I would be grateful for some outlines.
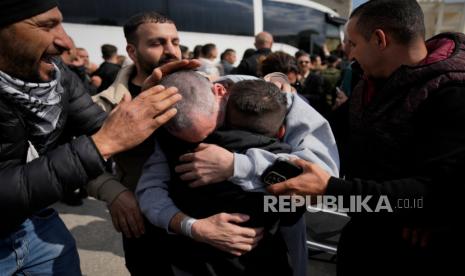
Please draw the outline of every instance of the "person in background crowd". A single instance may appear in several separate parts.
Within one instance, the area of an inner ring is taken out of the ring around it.
[[[76,48],[77,54],[84,62],[84,67],[85,65],[87,75],[90,76],[96,71],[98,67],[96,64],[91,62],[89,58],[89,55],[86,49],[81,47],[78,47]]]
[[[264,76],[270,73],[276,72],[280,72],[286,75],[290,83],[294,90],[300,94],[302,92],[302,88],[301,84],[298,80],[298,68],[294,57],[284,52],[279,51],[270,54],[263,60],[260,66],[260,74]]]
[[[236,52],[232,49],[226,49],[221,55],[220,57],[221,61],[220,61],[222,72],[221,76],[225,75],[229,75],[235,67],[234,66],[235,63],[237,59],[236,54]]]
[[[190,52],[188,47],[183,45],[180,45],[181,55],[182,59],[190,59],[191,57],[191,52]]]
[[[109,44],[105,44],[101,46],[102,57],[104,61],[99,67],[92,75],[93,79],[93,84],[98,87],[98,93],[108,88],[114,81],[121,67],[118,63],[117,47]]]
[[[243,59],[237,68],[233,72],[234,74],[238,74],[256,76],[256,77],[260,76],[259,68],[259,64],[272,52],[271,49],[273,42],[273,37],[270,33],[266,32],[261,32],[255,36],[255,44],[256,50],[254,54],[246,59]]]
[[[310,73],[311,66],[310,55],[304,51],[298,51],[295,55],[295,56],[299,70],[298,81],[303,85],[304,85],[307,78]]]
[[[201,50],[202,55],[199,59],[200,63],[201,61],[201,66],[197,69],[202,72],[203,72],[213,80],[219,78],[220,76],[220,72],[218,64],[215,61],[218,55],[218,51],[215,44],[209,43],[203,46]]]

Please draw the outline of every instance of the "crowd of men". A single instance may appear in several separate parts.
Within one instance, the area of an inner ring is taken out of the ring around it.
[[[264,195],[320,195],[337,196],[347,202],[354,196],[367,197],[366,204],[373,207],[384,197],[391,201],[423,199],[424,207],[415,209],[395,208],[390,212],[353,212],[341,235],[337,256],[337,275],[409,275],[450,274],[460,270],[460,254],[453,254],[465,243],[459,224],[461,196],[465,186],[460,173],[465,164],[465,35],[458,33],[440,34],[426,41],[422,9],[415,0],[372,0],[353,10],[346,27],[344,66],[336,55],[329,55],[322,66],[320,58],[300,51],[294,57],[282,52],[271,52],[273,37],[268,32],[257,33],[254,51],[234,68],[236,53],[229,48],[221,56],[221,66],[215,63],[217,52],[214,44],[203,45],[195,59],[184,59],[175,22],[155,11],[144,11],[129,18],[124,26],[127,54],[133,63],[118,59],[116,46],[102,45],[103,64],[98,67],[89,62],[86,50],[75,46],[62,27],[62,16],[55,0],[8,0],[0,2],[0,149],[0,275],[81,275],[79,258],[75,242],[56,212],[47,206],[80,190],[107,203],[115,229],[122,234],[126,265],[132,275],[306,275],[307,255],[304,207],[290,213],[263,213]],[[279,157],[285,157],[304,170],[299,176],[267,187],[261,180],[261,174]]]

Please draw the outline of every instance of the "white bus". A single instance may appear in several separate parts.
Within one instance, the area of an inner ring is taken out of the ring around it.
[[[64,17],[64,28],[74,40],[77,46],[86,48],[89,52],[91,60],[95,62],[101,61],[100,46],[107,43],[117,46],[120,54],[125,54],[125,41],[122,26],[129,17],[142,11],[152,10],[166,15],[175,21],[180,35],[181,44],[187,46],[192,50],[195,46],[210,43],[215,43],[220,53],[228,47],[236,50],[239,61],[246,48],[254,48],[254,35],[261,31],[267,31],[274,35],[275,43],[273,50],[281,50],[293,54],[299,49],[303,49],[309,52],[319,51],[327,39],[333,39],[340,40],[341,26],[343,22],[334,11],[327,7],[312,1],[304,0],[65,0],[60,2],[60,8]]]

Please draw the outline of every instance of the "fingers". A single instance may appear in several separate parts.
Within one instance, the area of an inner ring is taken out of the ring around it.
[[[156,116],[154,119],[152,127],[154,130],[156,129],[167,122],[176,115],[177,111],[175,108],[172,108],[168,110],[160,115]]]
[[[123,216],[119,216],[118,220],[119,224],[119,228],[120,228],[122,233],[128,238],[130,238],[132,237],[131,232],[125,217]]]
[[[138,228],[137,222],[136,222],[134,214],[132,214],[127,216],[126,215],[127,226],[128,224],[128,229],[130,232],[130,234],[134,234],[134,237],[139,238],[141,234]]]
[[[175,167],[175,172],[180,173],[184,173],[192,171],[194,168],[194,167],[193,163],[185,163],[187,164],[182,164]],[[183,156],[188,155],[186,154],[180,157],[180,161],[186,161],[181,159],[183,159]]]
[[[157,103],[169,98],[173,96],[173,95],[177,95],[181,96],[182,95],[178,94],[178,89],[175,87],[169,87],[165,89],[160,91],[156,90],[158,91],[152,93],[146,94],[143,100],[152,103]],[[146,91],[149,92],[150,92],[151,89],[150,89]]]
[[[283,194],[291,190],[290,184],[289,183],[293,180],[288,180],[283,182],[274,184],[267,187],[267,189],[270,193],[275,194]]]
[[[308,166],[313,163],[311,163],[307,161],[300,159],[295,158],[291,158],[290,161],[296,165],[302,168],[304,168],[308,167]]]
[[[185,173],[181,175],[180,174],[180,179],[184,181],[188,181],[197,180],[198,178],[197,174],[194,172],[187,172],[189,173]]]
[[[196,149],[194,150],[197,152],[207,148],[209,145],[210,147],[210,144],[204,143],[200,143]]]
[[[184,162],[191,162],[195,160],[195,154],[193,153],[189,153],[182,155],[179,159],[179,161]]]
[[[160,93],[160,92],[165,90],[165,87],[161,85],[156,85],[158,86],[154,86],[149,89],[145,90],[139,94],[136,98],[143,99],[151,95],[155,94]]]
[[[191,188],[195,188],[207,185],[209,184],[207,183],[201,179],[197,179],[199,180],[195,180],[195,181],[190,183],[189,186]]]
[[[116,231],[120,233],[121,232],[121,228],[119,227],[118,216],[117,216],[114,214],[110,212],[112,220],[113,225]]]
[[[248,215],[236,213],[230,214],[226,213],[222,213],[223,217],[224,217],[225,221],[229,222],[238,223],[238,224],[241,223],[248,221],[250,218]]]

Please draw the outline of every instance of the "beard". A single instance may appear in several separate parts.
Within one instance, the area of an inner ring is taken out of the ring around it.
[[[137,52],[137,58],[141,68],[144,73],[148,76],[150,76],[155,68],[167,63],[180,60],[179,58],[175,56],[170,54],[166,54],[160,57],[159,61],[158,62],[154,62],[150,60],[148,60],[141,56],[139,52]]]

